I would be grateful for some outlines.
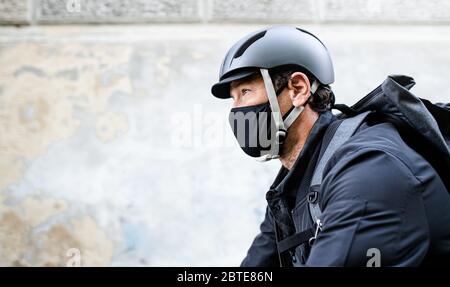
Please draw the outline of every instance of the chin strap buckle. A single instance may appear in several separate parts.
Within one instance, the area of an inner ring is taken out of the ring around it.
[[[275,143],[279,145],[283,144],[286,137],[287,131],[283,129],[280,129],[276,132],[275,137]]]

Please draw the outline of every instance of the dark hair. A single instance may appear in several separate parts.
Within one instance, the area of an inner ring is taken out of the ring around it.
[[[309,98],[308,103],[312,109],[319,113],[321,113],[331,109],[333,107],[335,100],[334,94],[329,85],[324,85],[320,84],[318,88],[314,94]],[[317,79],[314,76],[306,70],[297,67],[295,68],[290,68],[282,70],[272,70],[271,73],[272,81],[277,95],[279,95],[282,91],[288,84],[290,77],[293,73],[298,71],[304,73],[308,78],[311,84]]]

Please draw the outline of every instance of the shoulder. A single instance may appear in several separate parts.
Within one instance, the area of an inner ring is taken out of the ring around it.
[[[325,174],[335,167],[345,168],[353,164],[358,163],[369,168],[378,168],[381,163],[381,167],[395,169],[407,169],[411,174],[415,175],[416,171],[415,167],[418,161],[424,162],[425,160],[415,151],[405,143],[396,129],[391,123],[384,122],[371,125],[363,123],[353,136],[338,149],[330,159],[324,171]],[[386,161],[377,163],[372,162],[375,158]]]
[[[358,197],[365,200],[392,200],[397,196],[403,198],[409,193],[420,190],[421,184],[413,170],[413,160],[418,158],[411,153],[416,153],[404,143],[393,125],[388,123],[382,123],[371,126],[364,126],[359,129],[356,134],[340,147],[330,159],[325,167],[322,188],[324,204],[331,199],[354,198]]]

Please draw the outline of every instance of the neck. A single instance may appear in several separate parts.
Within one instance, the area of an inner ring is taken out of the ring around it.
[[[314,124],[318,118],[318,113],[314,111],[307,104],[305,109],[289,128],[289,131],[284,143],[282,153],[279,158],[284,167],[290,170],[293,166],[300,153],[303,148],[306,141]]]

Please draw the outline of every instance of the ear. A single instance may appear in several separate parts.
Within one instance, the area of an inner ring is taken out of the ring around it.
[[[288,84],[289,95],[293,105],[297,107],[305,105],[310,95],[310,83],[308,77],[304,73],[300,72],[293,72]]]

